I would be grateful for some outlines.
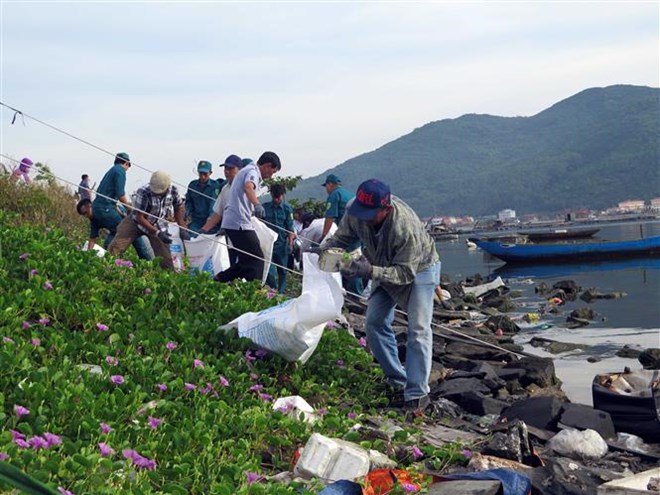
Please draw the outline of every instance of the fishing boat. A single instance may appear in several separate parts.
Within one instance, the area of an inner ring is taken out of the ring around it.
[[[573,239],[580,239],[593,237],[596,233],[600,232],[600,228],[558,228],[554,229],[548,229],[533,231],[522,231],[518,234],[526,236],[530,242],[540,242]]]
[[[613,259],[660,256],[660,235],[643,239],[622,241],[601,241],[568,243],[524,244],[487,241],[477,238],[470,238],[477,246],[491,255],[510,263],[541,263],[562,261],[563,262],[594,261]]]
[[[650,444],[660,442],[660,370],[643,370],[631,371],[627,369],[622,373],[609,373],[596,375],[592,383],[592,396],[594,408],[609,413],[611,417],[617,432],[631,433],[640,437]]]

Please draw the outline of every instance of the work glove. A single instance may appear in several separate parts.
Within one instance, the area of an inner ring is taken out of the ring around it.
[[[163,243],[168,244],[168,245],[172,243],[172,239],[171,236],[168,231],[164,230],[158,232],[157,236]]]
[[[265,210],[263,206],[259,203],[255,205],[254,206],[254,215],[258,218],[263,219],[265,216]]]
[[[312,246],[308,248],[306,252],[319,255],[321,254],[322,250],[320,245],[312,245]]]
[[[372,274],[372,266],[366,257],[362,256],[356,260],[351,260],[347,267],[342,266],[340,269],[340,273],[346,278],[371,278]]]
[[[180,228],[179,232],[180,238],[184,241],[189,241],[191,238],[190,234],[188,230],[183,228]]]

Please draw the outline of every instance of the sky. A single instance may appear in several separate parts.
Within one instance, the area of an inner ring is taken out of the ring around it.
[[[276,151],[282,160],[282,176],[315,176],[351,158],[373,150],[432,121],[452,119],[468,113],[529,117],[587,88],[623,84],[660,87],[659,1],[443,2],[37,2],[0,0],[0,101],[75,137],[67,136],[26,116],[11,124],[14,112],[0,106],[0,152],[20,160],[24,155],[48,165],[58,177],[76,184],[85,172],[97,183],[111,165],[114,152],[128,151],[135,165],[128,173],[127,188],[132,191],[147,181],[152,170],[167,170],[181,186],[196,178],[196,162],[208,159],[214,166],[214,177],[223,176],[219,166],[230,153],[255,159],[265,150]]]

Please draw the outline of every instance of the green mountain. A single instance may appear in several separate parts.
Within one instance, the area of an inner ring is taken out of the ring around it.
[[[590,88],[570,97],[531,117],[504,117],[471,114],[429,123],[375,150],[353,158],[317,176],[305,180],[288,196],[304,199],[311,197],[323,199],[326,191],[320,186],[326,173],[335,173],[341,177],[346,188],[354,192],[361,181],[374,177],[390,184],[393,192],[411,205],[421,216],[438,215],[489,215],[506,208],[515,209],[519,214],[533,212],[541,213],[580,208],[602,209],[627,199],[649,199],[660,196],[660,89],[640,86],[619,85],[603,88]]]

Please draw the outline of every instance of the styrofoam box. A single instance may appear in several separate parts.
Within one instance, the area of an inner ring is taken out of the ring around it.
[[[307,442],[295,467],[295,473],[304,477],[316,477],[332,481],[360,478],[368,474],[370,464],[368,452],[355,444],[341,440],[332,439],[314,432]]]

